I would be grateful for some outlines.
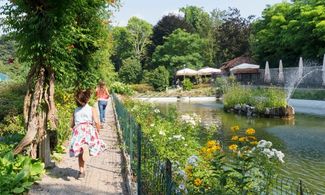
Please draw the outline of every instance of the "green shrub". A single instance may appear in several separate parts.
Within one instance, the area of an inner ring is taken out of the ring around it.
[[[23,115],[21,114],[19,115],[14,116],[10,115],[7,115],[2,122],[1,124],[0,122],[0,136],[11,134],[15,134],[19,133],[20,134],[24,134],[25,132],[24,126],[24,122]]]
[[[122,82],[130,84],[133,83],[139,83],[141,79],[142,71],[142,69],[140,61],[136,59],[131,58],[127,58],[129,59],[124,60],[121,68],[119,71],[119,78],[120,78]]]
[[[149,75],[149,84],[151,84],[154,88],[157,91],[161,91],[166,90],[169,84],[169,74],[168,70],[164,67],[162,66],[160,66],[154,70],[151,74],[147,74]]]
[[[26,88],[24,84],[11,82],[6,82],[4,83],[0,83],[0,120],[1,122],[4,118],[4,117],[8,115],[15,116],[23,112],[23,105],[24,97],[26,92]]]
[[[133,91],[130,86],[120,82],[115,82],[110,85],[110,90],[115,93],[127,95],[132,95],[133,93]]]
[[[151,85],[147,84],[135,84],[130,86],[132,90],[133,90],[139,93],[144,93],[149,91],[153,91],[154,89]]]
[[[258,111],[264,111],[266,107],[267,108],[274,108],[283,107],[287,105],[286,99],[286,95],[284,90],[270,87],[271,88],[256,88],[246,87],[239,85],[234,85],[228,89],[223,99],[224,105],[226,109],[231,108],[238,104],[240,104],[238,105],[247,104],[256,107]]]
[[[192,89],[193,87],[193,83],[189,80],[191,79],[185,78],[183,81],[183,90],[187,90],[188,91]]]
[[[1,154],[0,159],[0,171],[1,175],[0,180],[0,194],[21,194],[29,189],[33,184],[36,180],[40,180],[40,176],[44,173],[44,164],[36,160],[32,160],[30,157],[19,155],[14,156],[12,152],[8,152],[4,154]],[[8,146],[5,146],[1,144],[0,145],[1,150],[8,150]]]

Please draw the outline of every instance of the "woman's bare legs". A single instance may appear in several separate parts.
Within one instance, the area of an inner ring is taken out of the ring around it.
[[[84,167],[85,163],[85,160],[84,162],[83,158],[81,153],[78,157],[79,167],[80,173],[84,173],[85,171]]]

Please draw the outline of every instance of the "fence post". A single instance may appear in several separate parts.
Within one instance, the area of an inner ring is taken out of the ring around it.
[[[167,195],[171,195],[172,193],[171,194],[172,188],[172,165],[169,159],[167,159],[166,162],[166,193]]]
[[[303,195],[303,191],[302,180],[299,180],[299,185],[300,193],[298,194]]]
[[[140,124],[136,130],[137,130],[137,149],[138,154],[137,161],[138,161],[137,166],[137,194],[139,195],[143,194],[141,192],[142,188],[141,179],[141,154],[142,156],[141,151],[142,150],[141,146],[142,138],[141,127]]]

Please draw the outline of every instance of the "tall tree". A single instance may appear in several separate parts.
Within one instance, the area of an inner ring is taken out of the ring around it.
[[[150,24],[144,20],[140,19],[136,17],[131,17],[128,22],[127,27],[128,30],[131,35],[131,40],[130,38],[133,48],[133,54],[136,59],[141,60],[141,59],[144,55],[146,51],[146,46],[151,43],[150,42],[150,37],[152,33],[152,28],[151,24]]]
[[[268,7],[263,11],[262,18],[254,23],[253,32],[253,37],[251,40],[251,44],[254,55],[258,62],[264,62],[267,60],[271,62],[270,64],[277,64],[279,59],[283,59],[285,65],[290,66],[296,66],[300,56],[308,59],[320,61],[325,52],[325,21],[325,5],[323,0],[297,0],[292,3],[285,2],[273,5]]]
[[[168,15],[163,16],[163,18],[159,20],[157,24],[153,27],[153,33],[151,37],[151,39],[152,43],[148,46],[148,57],[150,61],[152,56],[152,55],[158,45],[163,45],[166,37],[167,37],[177,29],[181,29],[187,32],[192,33],[194,30],[192,26],[187,22],[185,20],[182,16],[172,14],[168,14]]]
[[[54,99],[55,80],[66,86],[89,87],[95,84],[98,77],[96,66],[99,66],[98,61],[102,55],[101,48],[106,47],[107,35],[107,27],[103,21],[106,12],[107,4],[106,0],[67,0],[37,0],[33,1],[15,0],[8,3],[4,6],[2,12],[6,17],[3,21],[5,32],[9,33],[12,39],[17,42],[17,54],[21,62],[26,63],[30,65],[30,69],[27,79],[27,92],[24,101],[24,110],[25,126],[28,132],[15,149],[14,153],[20,153],[26,146],[30,146],[29,153],[35,159],[38,155],[45,163],[47,167],[50,163],[49,138],[48,131],[56,129],[57,116]]]
[[[111,57],[112,60],[114,64],[116,72],[117,71],[119,71],[122,65],[123,60],[132,57],[133,48],[132,45],[131,39],[131,35],[127,28],[125,27],[114,27],[113,30],[112,34],[113,42],[113,54]]]
[[[158,46],[153,55],[152,63],[157,67],[160,66],[164,66],[169,71],[170,75],[174,75],[174,74],[177,69],[181,69],[185,65],[190,68],[198,68],[203,66],[207,64],[206,52],[207,44],[207,40],[200,38],[198,34],[191,34],[184,31],[180,29],[176,29],[171,35],[167,37],[164,44],[160,46]]]
[[[247,19],[240,16],[240,11],[237,9],[229,8],[225,15],[223,19],[224,21],[220,27],[219,32],[216,38],[218,43],[218,46],[222,49],[218,53],[218,59],[219,63],[230,60],[234,58],[245,54],[249,54],[249,40],[251,28],[250,27],[251,20],[255,17],[250,15]]]
[[[208,40],[207,45],[207,55],[206,55],[208,63],[207,65],[213,65],[215,61],[215,52],[214,52],[217,48],[216,40],[214,39],[216,31],[214,27],[214,23],[212,23],[216,21],[212,20],[217,18],[212,18],[209,13],[205,11],[201,8],[196,6],[188,6],[180,9],[180,11],[184,13],[184,17],[187,22],[193,26],[194,30],[195,33],[199,34],[201,38],[206,39]]]

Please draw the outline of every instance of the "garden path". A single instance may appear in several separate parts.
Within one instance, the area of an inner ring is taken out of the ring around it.
[[[106,123],[100,133],[101,137],[109,148],[103,152],[100,156],[90,158],[87,163],[86,168],[86,177],[80,180],[76,179],[78,174],[78,162],[77,158],[70,158],[68,151],[63,157],[62,161],[44,175],[41,181],[37,184],[33,186],[29,193],[31,195],[56,195],[89,194],[93,195],[101,194],[110,195],[127,194],[125,184],[123,181],[121,151],[118,145],[118,138],[113,108],[110,100],[106,110]]]

